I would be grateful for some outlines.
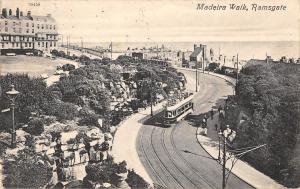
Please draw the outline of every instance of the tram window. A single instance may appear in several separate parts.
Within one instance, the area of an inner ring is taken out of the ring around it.
[[[167,117],[170,117],[168,118],[172,117],[172,112],[169,112],[168,110],[167,115]]]

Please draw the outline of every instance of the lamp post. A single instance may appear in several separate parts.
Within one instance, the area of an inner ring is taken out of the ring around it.
[[[16,136],[15,125],[14,114],[15,104],[15,100],[16,96],[20,93],[16,90],[15,91],[14,85],[11,85],[11,90],[6,92],[6,94],[7,94],[9,98],[11,103],[10,102],[10,106],[12,114],[12,130],[11,137],[12,135],[11,147],[14,148],[16,147]]]
[[[153,83],[152,74],[150,71],[150,96],[151,110],[151,118],[153,115],[153,93],[152,95],[153,91]]]

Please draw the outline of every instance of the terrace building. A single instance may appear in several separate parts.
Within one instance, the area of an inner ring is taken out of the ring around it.
[[[53,49],[57,47],[58,35],[56,22],[54,18],[49,14],[45,16],[37,16],[31,15],[31,11],[28,11],[26,15],[22,15],[24,13],[17,8],[14,15],[11,9],[3,8],[0,17],[0,50],[2,55],[9,53],[24,54],[28,52],[32,52],[35,50],[42,52],[49,52]]]
[[[207,65],[204,65],[206,60],[206,45],[199,44],[201,45],[198,48],[196,44],[194,44],[194,50],[190,56],[189,66],[187,67],[194,68],[203,68]]]

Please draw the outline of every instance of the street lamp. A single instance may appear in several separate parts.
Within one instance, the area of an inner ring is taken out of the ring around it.
[[[12,131],[11,135],[12,135],[11,147],[14,148],[16,147],[16,136],[15,125],[14,114],[15,104],[15,100],[16,96],[20,93],[16,90],[15,91],[14,85],[11,85],[11,90],[6,92],[6,94],[7,94],[9,98],[11,103],[10,102],[10,106],[12,114]]]

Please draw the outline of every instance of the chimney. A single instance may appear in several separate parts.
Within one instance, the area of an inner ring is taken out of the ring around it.
[[[31,11],[28,11],[27,14],[28,17],[31,17]]]
[[[197,46],[198,45],[194,44],[194,50],[196,50]]]
[[[23,12],[21,10],[20,12],[20,16],[23,16]]]
[[[8,9],[4,8],[2,10],[2,14],[6,19],[7,15],[7,10]]]
[[[17,18],[20,18],[20,12],[18,7],[16,10],[16,14]]]
[[[9,10],[9,16],[13,15],[12,14],[12,10],[10,8]]]

